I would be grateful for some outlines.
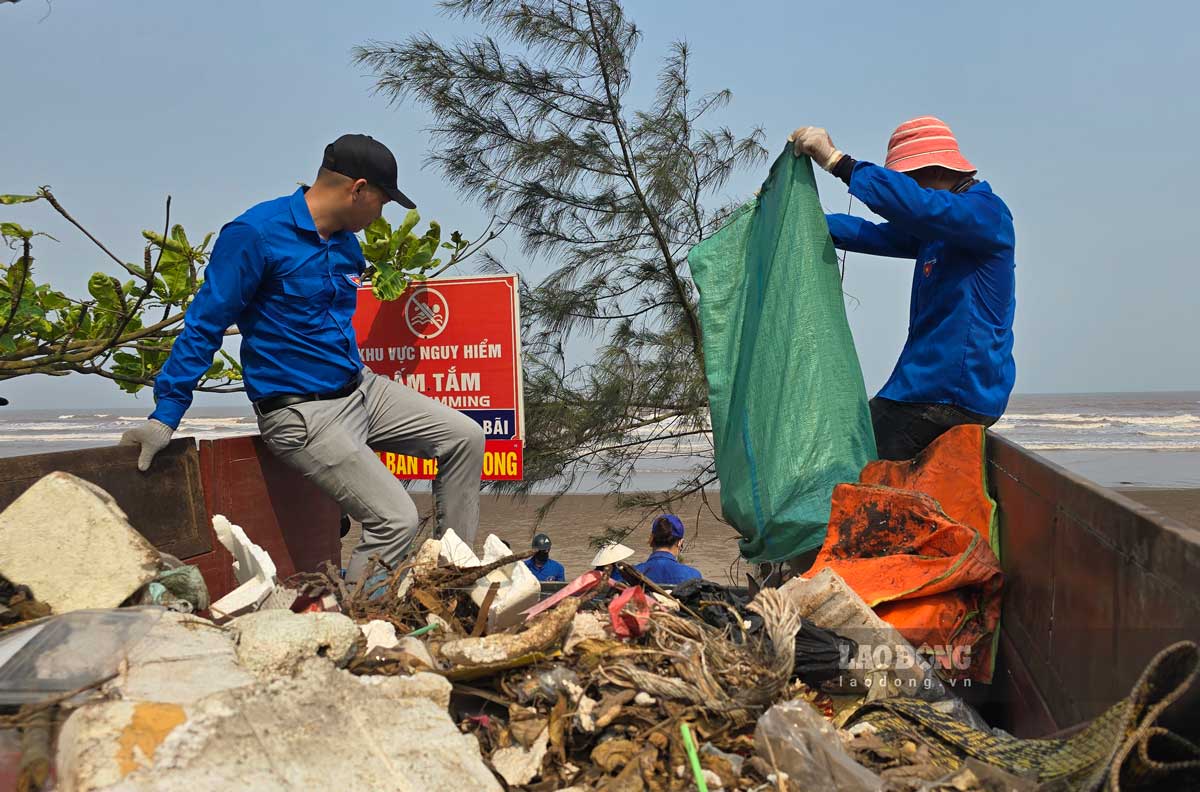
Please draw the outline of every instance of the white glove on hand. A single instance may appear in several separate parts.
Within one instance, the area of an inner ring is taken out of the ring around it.
[[[140,447],[140,452],[138,460],[138,470],[144,472],[148,470],[154,457],[168,445],[174,432],[172,428],[154,419],[148,419],[145,423],[124,433],[121,438],[119,445],[135,445]]]
[[[793,132],[789,139],[794,145],[794,156],[809,155],[815,163],[827,171],[831,171],[843,155],[834,145],[827,131],[821,127],[800,127]]]

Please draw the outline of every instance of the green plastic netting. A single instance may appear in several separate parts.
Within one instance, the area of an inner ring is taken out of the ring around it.
[[[819,547],[824,539],[835,484],[857,481],[860,470],[876,453],[863,379],[846,316],[837,261],[808,158],[792,156],[790,145],[774,163],[758,197],[739,208],[719,231],[690,250],[688,261],[700,295],[700,317],[723,516],[739,530],[741,555],[752,561],[779,561]]]

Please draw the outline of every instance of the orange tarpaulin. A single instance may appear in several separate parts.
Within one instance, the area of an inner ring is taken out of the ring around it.
[[[996,526],[996,504],[989,494],[986,483],[984,447],[986,428],[978,425],[963,425],[950,428],[913,460],[895,461],[878,460],[868,463],[860,474],[860,483],[881,485],[920,492],[933,497],[947,516],[978,531],[998,558],[999,544]]]
[[[989,682],[993,671],[993,638],[999,623],[1002,574],[993,546],[999,544],[994,525],[995,505],[988,495],[983,472],[983,427],[965,426],[950,429],[913,461],[869,463],[861,475],[862,483],[838,485],[834,490],[830,523],[825,542],[808,576],[829,566],[883,618],[894,626],[915,646],[932,648],[947,676]]]

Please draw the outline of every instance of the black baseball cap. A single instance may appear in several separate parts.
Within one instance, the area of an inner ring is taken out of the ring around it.
[[[358,134],[345,134],[326,146],[321,167],[353,179],[364,179],[370,184],[385,192],[390,199],[409,209],[415,209],[415,203],[397,188],[398,169],[396,159],[386,146],[368,135]]]

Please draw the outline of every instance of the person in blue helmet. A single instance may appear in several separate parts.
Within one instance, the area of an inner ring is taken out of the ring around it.
[[[539,581],[546,582],[565,582],[565,571],[563,566],[549,557],[552,544],[549,536],[543,533],[539,533],[532,539],[532,547],[536,552],[534,556],[525,560],[525,564]]]
[[[678,516],[671,514],[662,514],[652,522],[650,544],[652,552],[647,560],[635,566],[635,569],[651,581],[660,585],[672,585],[703,576],[698,570],[682,563],[677,559],[682,550],[685,531],[683,523]]]

